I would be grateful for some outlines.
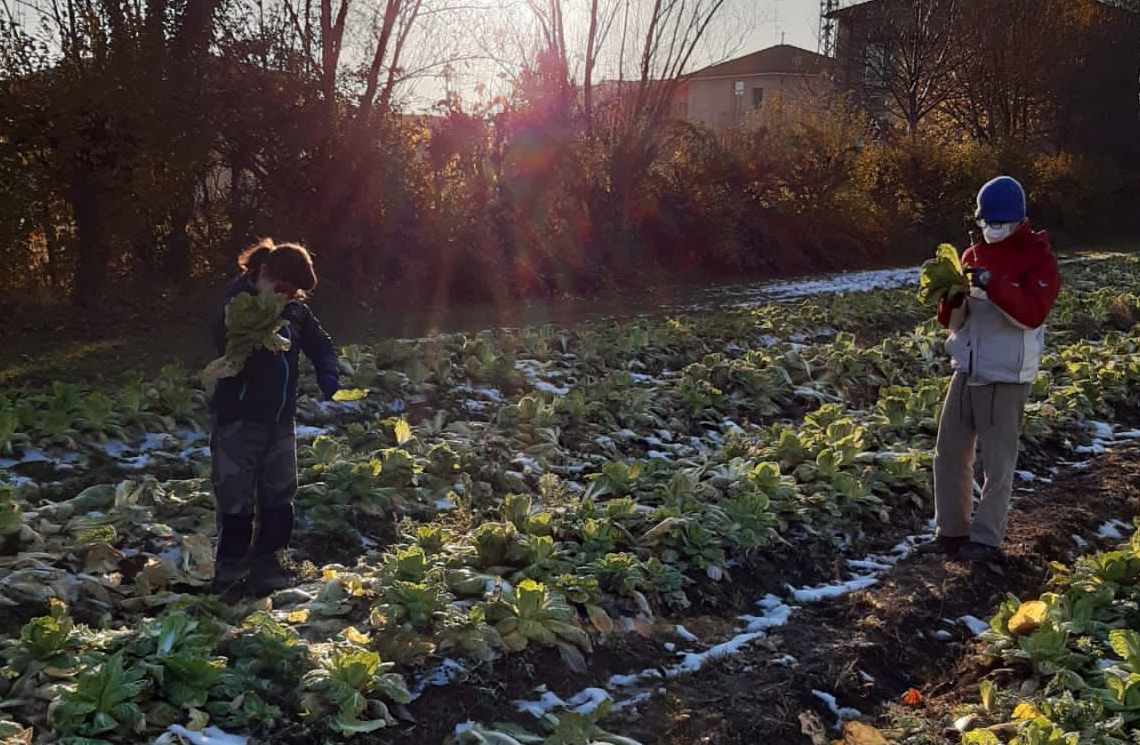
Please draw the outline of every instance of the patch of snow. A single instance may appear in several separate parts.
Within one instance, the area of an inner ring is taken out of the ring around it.
[[[1106,522],[1097,529],[1096,537],[1100,539],[1107,539],[1119,541],[1125,539],[1125,532],[1130,532],[1133,527],[1117,519],[1113,519]]]
[[[671,454],[655,450],[651,450],[647,452],[647,456],[650,460],[669,461],[674,458]]]
[[[467,394],[496,403],[502,403],[506,401],[503,393],[495,388],[487,386],[472,386],[467,384],[454,387],[456,391]]]
[[[765,613],[761,616],[746,615],[738,617],[748,625],[746,630],[751,632],[773,628],[786,624],[791,614],[793,608],[785,604],[781,598],[772,594],[768,594],[763,598],[755,602]]]
[[[1085,549],[1089,546],[1089,542],[1079,535],[1073,534],[1072,538],[1078,549]]]
[[[953,635],[949,632],[945,630],[937,630],[932,633],[932,635],[936,640],[943,641],[948,641],[953,639]]]
[[[309,440],[325,434],[328,432],[327,428],[316,427],[312,426],[300,425],[295,428],[296,438],[299,440]]]
[[[532,382],[532,386],[538,391],[560,397],[567,396],[570,392],[570,387],[564,386],[559,386],[545,381],[540,380]]]
[[[766,636],[765,632],[747,632],[738,635],[727,641],[714,646],[703,652],[685,654],[680,664],[665,670],[667,677],[672,678],[699,671],[709,662],[737,654],[746,646],[755,640]]]
[[[540,718],[556,709],[567,708],[567,703],[556,694],[548,691],[542,694],[538,701],[517,700],[512,702],[516,709],[524,713],[528,713],[536,718]]]
[[[229,734],[218,728],[211,726],[199,731],[189,730],[180,725],[175,724],[168,727],[167,732],[173,734],[194,745],[247,745],[249,737]]]
[[[134,457],[120,459],[118,462],[119,467],[128,470],[141,470],[150,466],[154,461],[153,457],[145,453]]]
[[[958,620],[967,627],[974,636],[980,636],[990,629],[990,625],[986,622],[972,615],[965,615]]]
[[[46,454],[43,450],[33,448],[25,450],[17,459],[0,459],[0,467],[7,468],[17,465],[22,464],[44,462],[51,462],[54,460]]]
[[[872,684],[876,683],[876,679],[872,676],[864,671],[860,670],[858,673],[860,677],[865,683]]]
[[[446,511],[455,509],[457,506],[454,501],[446,498],[441,498],[436,500],[435,507],[437,511]]]
[[[836,697],[829,693],[813,689],[812,694],[823,702],[837,719],[834,729],[839,729],[845,721],[859,720],[862,716],[862,712],[856,709],[848,707],[839,707]]]
[[[905,268],[842,273],[820,278],[773,282],[759,285],[748,285],[713,288],[698,295],[700,302],[681,308],[685,310],[697,311],[711,307],[745,309],[772,302],[789,301],[817,295],[849,293],[861,293],[884,289],[891,289],[911,285],[917,282],[919,272],[918,268]]]
[[[1114,439],[1114,433],[1112,425],[1108,423],[1100,421],[1088,421],[1088,429],[1092,432],[1094,438],[1101,440],[1110,441]]]
[[[603,703],[612,699],[609,693],[601,689],[592,687],[581,691],[566,702],[567,707],[571,709],[574,713],[586,716],[593,714]]]
[[[635,707],[650,700],[654,694],[652,691],[647,691],[635,695],[613,705],[611,712],[619,712],[629,708]]]
[[[678,636],[686,641],[693,643],[697,643],[701,640],[689,631],[682,625],[678,624],[675,628],[675,631]]]
[[[772,660],[773,664],[784,667],[791,667],[798,664],[798,660],[794,657],[788,654],[785,654]]]
[[[676,651],[676,644],[671,642],[667,642],[663,645],[665,650],[672,653]]]
[[[126,443],[120,440],[114,439],[110,439],[97,447],[112,458],[118,458],[130,449]]]
[[[849,568],[857,570],[880,572],[888,571],[892,568],[893,564],[870,560],[871,559],[863,559],[861,560],[848,560],[847,564]]]
[[[199,459],[204,459],[210,457],[210,451],[209,447],[194,447],[190,448],[186,448],[179,453],[179,458],[184,461]]]
[[[476,725],[475,722],[469,720],[466,722],[456,724],[453,735],[457,738],[462,735],[472,731]]]
[[[611,676],[606,685],[611,688],[620,688],[633,686],[645,680],[652,679],[660,679],[662,676],[660,671],[656,669],[651,668],[643,670],[639,673],[627,674],[616,674]]]
[[[542,469],[538,462],[532,457],[521,454],[511,461],[512,465],[517,465],[522,467],[524,474],[529,473],[541,473]]]
[[[1025,482],[1030,482],[1035,481],[1037,477],[1032,472],[1023,470],[1018,470],[1014,472],[1018,480]]]
[[[1075,453],[1082,454],[1086,454],[1101,455],[1106,453],[1107,449],[1102,441],[1097,440],[1092,443],[1094,444],[1087,446],[1079,446],[1073,449]]]
[[[804,588],[798,589],[788,586],[794,598],[798,602],[808,604],[836,598],[855,592],[863,590],[878,584],[878,578],[865,576],[855,578],[845,582],[811,588]]]
[[[445,658],[440,663],[418,680],[411,690],[413,700],[418,698],[430,687],[444,687],[454,682],[467,672],[467,668],[460,662],[451,658]]]

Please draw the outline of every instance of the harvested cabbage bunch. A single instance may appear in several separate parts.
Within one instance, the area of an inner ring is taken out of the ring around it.
[[[921,270],[918,295],[919,302],[926,304],[943,300],[958,292],[969,292],[969,282],[964,274],[957,250],[951,244],[940,244],[935,257],[923,263]]]
[[[278,334],[287,322],[281,316],[287,301],[285,297],[277,293],[242,293],[232,299],[225,308],[226,343],[224,355],[211,362],[203,373],[203,380],[210,394],[218,379],[232,377],[238,374],[251,354],[261,347],[272,352],[282,352],[290,349],[290,341]]]

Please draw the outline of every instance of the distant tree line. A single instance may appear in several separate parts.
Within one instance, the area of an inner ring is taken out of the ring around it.
[[[671,102],[725,1],[589,0],[584,34],[566,34],[570,0],[528,0],[529,19],[507,96],[470,102],[450,93],[430,118],[407,112],[400,92],[417,71],[444,64],[453,50],[432,50],[426,28],[454,9],[441,0],[147,0],[130,4],[119,0],[0,0],[0,257],[6,298],[67,297],[89,306],[131,286],[132,292],[226,274],[238,249],[261,235],[306,242],[314,250],[323,279],[359,296],[396,283],[427,299],[580,293],[672,274],[757,274],[883,262],[927,252],[929,241],[960,237],[973,189],[996,169],[1024,178],[1042,215],[1075,233],[1119,227],[1120,204],[1140,188],[1138,122],[1096,121],[1098,82],[1108,74],[1137,88],[1140,35],[1053,11],[1012,27],[978,18],[979,27],[947,33],[933,22],[940,14],[966,22],[968,16],[948,0],[906,0],[911,22],[883,24],[878,32],[898,44],[874,61],[890,115],[876,118],[857,97],[837,94],[811,109],[775,111],[725,136],[671,120]],[[616,95],[603,94],[597,77],[603,53],[629,74]],[[1008,0],[1007,7],[1029,8],[1032,0]]]

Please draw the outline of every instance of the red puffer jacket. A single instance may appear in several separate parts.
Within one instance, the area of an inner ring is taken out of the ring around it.
[[[985,291],[989,301],[996,305],[1010,320],[1027,329],[1035,329],[1043,325],[1060,291],[1061,282],[1047,233],[1034,231],[1027,222],[1018,231],[1002,242],[994,244],[979,243],[967,250],[962,257],[963,266],[988,270],[991,275]],[[965,298],[960,295],[955,299],[939,305],[938,321],[945,327],[949,327],[953,311],[961,305]]]

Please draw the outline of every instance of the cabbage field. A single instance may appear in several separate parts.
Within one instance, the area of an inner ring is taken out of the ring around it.
[[[649,317],[384,341],[341,349],[342,385],[370,391],[362,401],[323,403],[309,373],[299,407],[300,487],[293,553],[301,584],[268,597],[225,606],[209,595],[214,530],[205,401],[197,371],[176,366],[97,388],[72,383],[0,391],[0,739],[16,743],[526,743],[633,743],[640,715],[672,682],[762,645],[804,607],[875,587],[930,533],[932,446],[950,370],[932,308],[918,304],[916,282],[895,289],[715,304]],[[992,688],[977,720],[1010,722],[1003,728],[975,730],[971,743],[1070,743],[1066,728],[1077,711],[1123,744],[1140,733],[1140,545],[1057,569],[1064,586],[1037,605],[977,609],[997,616],[983,641],[1014,667],[1026,662],[1042,690],[1018,711],[1015,695]],[[1046,482],[1140,432],[1140,259],[1116,255],[1066,260],[1062,267],[1066,287],[1051,318],[1048,350],[1026,414],[1020,480]],[[816,741],[878,742],[880,736],[828,691],[819,690],[818,711],[832,731]],[[1086,643],[1113,650],[1112,667],[1089,665]],[[1028,625],[1010,626],[1019,611]]]

